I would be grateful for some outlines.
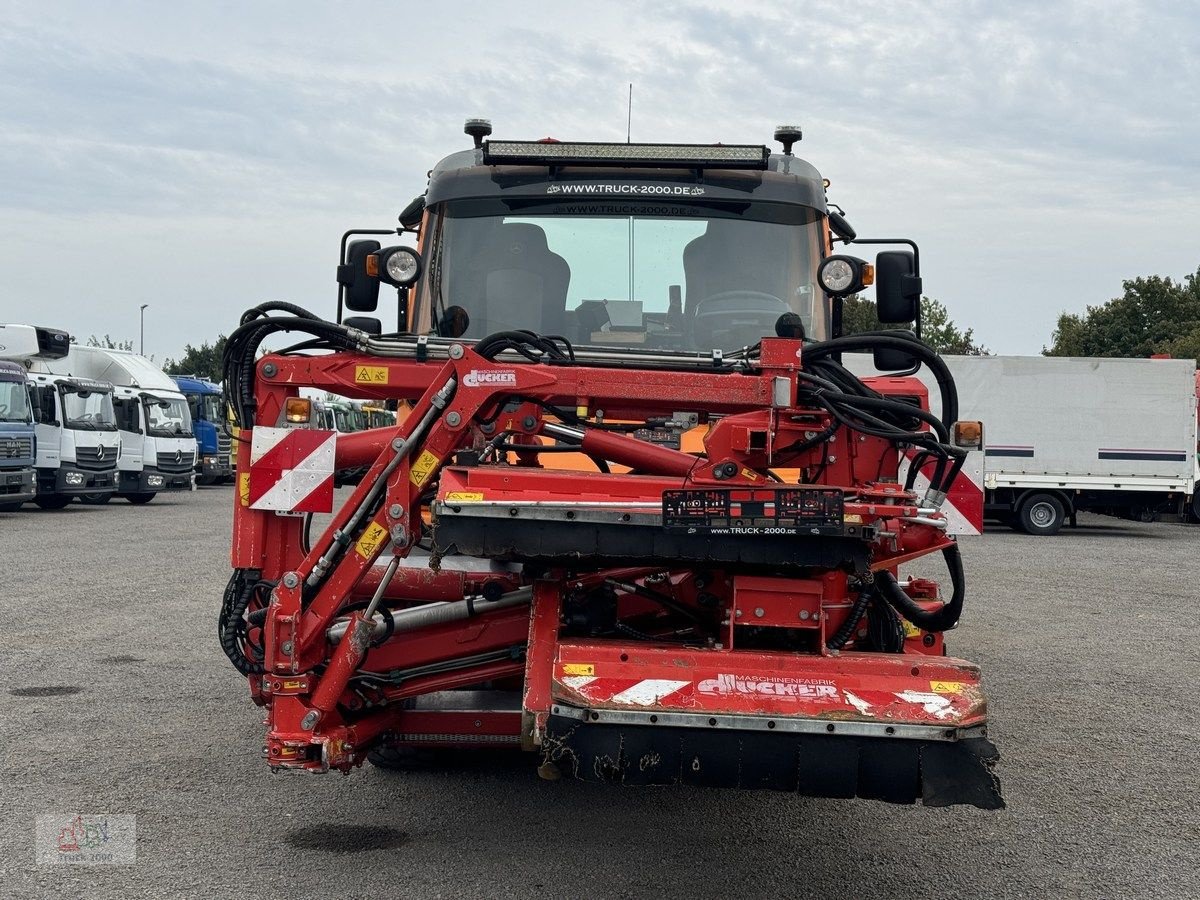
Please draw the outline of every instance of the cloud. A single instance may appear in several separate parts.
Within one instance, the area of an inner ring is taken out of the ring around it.
[[[1187,8],[1160,3],[839,3],[817,0],[799,6],[751,1],[639,4],[466,3],[409,14],[386,3],[345,9],[309,2],[188,6],[164,16],[156,5],[9,7],[0,16],[0,251],[0,309],[7,315],[33,290],[47,312],[78,320],[75,330],[104,333],[107,313],[147,279],[169,287],[179,301],[155,307],[172,354],[220,314],[231,328],[241,307],[266,293],[314,303],[325,313],[336,238],[349,225],[386,225],[422,186],[435,160],[467,144],[460,127],[466,116],[491,116],[498,136],[621,139],[625,135],[627,84],[633,82],[633,137],[642,140],[767,141],[775,123],[799,121],[806,133],[799,150],[833,180],[832,193],[862,234],[915,236],[922,244],[927,287],[994,349],[1034,353],[1049,337],[1055,313],[1114,297],[1124,276],[1194,271],[1197,217],[1190,201],[1200,187],[1200,30]],[[94,277],[42,277],[62,259],[47,235],[63,234]],[[185,281],[167,260],[191,259],[207,253]]]

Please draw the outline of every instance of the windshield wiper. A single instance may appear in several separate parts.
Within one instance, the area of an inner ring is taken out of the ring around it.
[[[88,430],[98,430],[97,426],[93,423],[84,421],[67,419],[67,426],[69,429]]]

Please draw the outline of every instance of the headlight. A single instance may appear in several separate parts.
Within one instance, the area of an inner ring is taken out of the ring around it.
[[[367,259],[367,274],[376,274],[381,280],[398,287],[406,286],[415,282],[421,273],[421,259],[415,248],[401,247],[386,247]]]
[[[217,462],[217,458],[214,456],[204,456],[204,464],[209,465],[215,465]]]
[[[81,486],[84,482],[84,476],[80,473],[74,472],[70,472],[65,475],[64,480],[67,485],[74,486]]]
[[[834,255],[824,260],[818,270],[818,280],[825,291],[833,296],[845,296],[855,293],[874,281],[874,268],[864,261],[848,255]]]
[[[153,487],[161,487],[164,483],[163,477],[158,475],[148,475],[147,480],[148,486]]]

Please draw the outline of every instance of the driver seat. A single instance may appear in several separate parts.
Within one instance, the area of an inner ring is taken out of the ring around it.
[[[469,333],[479,336],[510,330],[529,330],[544,334],[560,334],[564,326],[570,269],[565,259],[549,249],[545,232],[539,226],[527,223],[504,223],[494,228],[473,258],[467,274],[468,292],[474,302],[470,307],[475,319]]]
[[[767,294],[781,299],[785,304],[790,302],[789,265],[795,250],[789,244],[792,230],[769,223],[732,219],[711,219],[704,233],[687,244],[683,253],[685,284],[684,314],[689,319],[695,316],[697,305],[708,298],[732,291],[749,291]]]

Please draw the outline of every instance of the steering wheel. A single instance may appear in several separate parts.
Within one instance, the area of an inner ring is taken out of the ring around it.
[[[707,348],[720,347],[726,349],[754,344],[764,336],[773,336],[775,323],[782,314],[792,311],[786,301],[772,294],[750,290],[731,290],[708,296],[696,304],[692,317],[695,346]]]
[[[748,301],[761,303],[765,305],[772,304],[787,307],[786,301],[770,293],[749,290],[737,289],[722,292],[705,297],[697,303],[695,312],[699,313],[704,305],[722,303],[732,300]]]

